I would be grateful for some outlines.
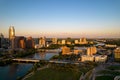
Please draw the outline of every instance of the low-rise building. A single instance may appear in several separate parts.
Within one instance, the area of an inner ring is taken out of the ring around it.
[[[105,47],[113,48],[117,47],[117,45],[107,44],[106,43]]]
[[[79,41],[78,40],[74,40],[75,45],[76,44],[79,44]]]
[[[66,44],[71,45],[71,42],[69,41],[68,40]]]
[[[90,61],[101,62],[105,62],[107,59],[107,55],[91,55],[93,56],[87,55],[83,55],[81,56],[81,60],[82,62],[86,61]]]
[[[87,48],[85,47],[74,47],[75,52],[74,50],[75,54],[81,53],[79,54],[86,54],[86,52]],[[78,50],[78,51],[77,52],[77,50]]]
[[[62,41],[58,41],[57,45],[58,43],[60,46],[61,42]]]
[[[81,59],[82,62],[87,61],[94,61],[94,56],[84,55],[83,56],[82,54]]]
[[[41,48],[40,47],[40,45],[39,44],[35,44],[35,49]]]
[[[107,59],[107,55],[97,55],[93,56],[95,57],[95,62],[105,62]]]
[[[74,54],[76,54],[76,55],[83,52],[83,50],[74,49]]]
[[[65,46],[63,46],[62,49],[62,55],[69,54],[70,54],[70,48]]]

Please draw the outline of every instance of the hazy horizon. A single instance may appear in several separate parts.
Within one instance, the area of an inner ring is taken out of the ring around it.
[[[4,33],[2,34],[6,37],[8,37],[8,30],[10,26],[14,26],[16,36],[26,36],[39,37],[43,36],[50,37],[64,38],[68,37],[75,38],[83,37],[92,38],[120,38],[120,0],[0,0],[0,33]]]

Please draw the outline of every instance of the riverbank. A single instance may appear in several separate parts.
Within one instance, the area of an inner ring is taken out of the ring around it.
[[[29,70],[32,68],[33,64],[25,63],[12,63],[7,65],[1,66],[0,67],[0,73],[1,77],[0,75],[0,80],[16,80],[20,77],[25,75],[28,71],[29,73]]]
[[[18,50],[12,50],[13,53],[11,54],[7,54],[7,56],[2,56],[5,58],[0,59],[0,66],[3,66],[13,63],[12,59],[15,58],[23,58],[30,55],[35,54],[36,50],[34,49],[28,49],[24,50],[18,51],[20,50],[16,51]]]
[[[12,63],[12,59],[10,58],[8,59],[0,60],[0,66],[4,66]]]
[[[42,70],[49,67],[50,66],[46,65],[44,66],[36,69],[38,70],[34,71],[33,71],[25,75],[23,78],[19,79],[20,80],[25,80],[30,77],[34,75],[32,74],[35,74],[36,71]]]

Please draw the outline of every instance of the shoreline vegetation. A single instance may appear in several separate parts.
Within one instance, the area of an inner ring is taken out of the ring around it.
[[[4,56],[4,58],[0,60],[0,66],[4,66],[10,64],[14,62],[12,60],[13,58],[22,58],[34,54],[37,51],[35,49],[26,49],[26,50],[21,50],[21,51],[12,50],[10,53],[13,53],[13,54],[11,54],[11,55],[10,54],[7,54],[8,56]],[[9,53],[9,52],[8,53]],[[10,56],[9,56],[10,55]]]
[[[12,59],[3,59],[5,60],[0,60],[0,66],[4,66],[12,63]]]
[[[47,62],[42,62],[41,64],[37,63],[33,64],[33,66],[25,75],[20,77],[18,75],[17,80],[24,80],[29,77],[31,76],[37,71],[48,67]]]

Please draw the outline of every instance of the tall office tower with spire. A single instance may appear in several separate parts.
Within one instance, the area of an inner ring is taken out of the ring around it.
[[[14,42],[15,38],[15,30],[13,26],[10,26],[9,29],[9,37],[11,48],[14,49],[14,44],[15,40]]]
[[[10,26],[9,29],[9,38],[10,40],[14,38],[15,38],[15,30],[13,26]]]

